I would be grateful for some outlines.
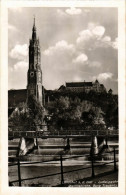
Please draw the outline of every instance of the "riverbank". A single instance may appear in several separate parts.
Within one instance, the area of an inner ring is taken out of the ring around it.
[[[68,151],[64,149],[67,140],[53,139],[45,140],[39,140],[39,145],[38,149],[35,149],[31,154],[24,156],[20,157],[21,169],[21,179],[31,178],[35,177],[39,177],[39,178],[22,181],[22,186],[34,186],[39,187],[39,186],[43,187],[58,186],[61,184],[61,167],[60,156],[62,153],[63,161],[63,165],[64,181],[65,185],[70,186],[79,186],[86,187],[87,183],[80,184],[81,179],[90,178],[92,174],[92,168],[84,169],[91,166],[91,162],[89,158],[91,143],[83,140],[70,140],[71,147]],[[98,165],[94,170],[96,175],[103,173],[110,172],[114,170],[114,152],[110,153],[105,153],[101,158],[94,162]],[[9,162],[17,163],[17,159],[15,155],[16,154],[16,150],[18,146],[18,140],[13,141],[9,141]],[[18,174],[17,165],[9,167],[9,175],[10,181],[18,180]],[[118,160],[118,142],[108,142],[109,146],[109,149],[113,151],[113,145],[115,148],[116,156],[116,160]],[[118,181],[118,175],[114,175],[114,180]],[[103,163],[113,162],[110,164],[102,166]],[[18,186],[19,185],[17,181],[13,185]],[[42,161],[49,161],[51,160],[53,161],[46,163]],[[38,162],[38,161],[42,163],[32,164],[34,162]],[[95,185],[94,181],[90,184]],[[30,163],[27,165],[23,162]],[[109,175],[110,181],[112,176]],[[78,171],[72,171],[76,169]],[[79,155],[82,156],[83,157],[79,157]],[[79,183],[76,183],[77,180]],[[69,172],[70,173],[64,173]],[[108,180],[108,178],[105,179]]]

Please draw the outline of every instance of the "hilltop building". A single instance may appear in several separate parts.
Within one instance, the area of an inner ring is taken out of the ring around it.
[[[66,90],[70,91],[68,90],[75,92],[84,92],[89,93],[87,92],[94,91],[100,93],[106,92],[106,89],[102,83],[101,85],[97,79],[95,82],[84,82],[86,81],[82,82],[68,82],[67,81],[66,86],[62,86],[58,89],[61,91]]]

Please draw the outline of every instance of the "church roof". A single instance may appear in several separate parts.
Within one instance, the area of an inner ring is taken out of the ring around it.
[[[17,90],[9,90],[8,93],[8,105],[9,107],[13,107],[13,106],[17,105],[22,102],[26,102],[27,96],[27,89],[21,89]]]
[[[99,83],[97,79],[96,78],[95,83]]]
[[[94,84],[91,82],[68,82],[70,83],[66,83],[66,87],[81,87],[88,86],[92,86]]]
[[[18,105],[20,103],[26,102],[27,98],[27,89],[10,89],[12,90],[8,90],[8,107],[14,107]],[[42,86],[43,95],[44,95],[44,91],[45,91],[44,87]]]

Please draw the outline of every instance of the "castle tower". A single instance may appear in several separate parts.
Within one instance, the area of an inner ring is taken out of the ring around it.
[[[34,20],[32,31],[32,37],[29,42],[29,67],[27,75],[27,100],[29,100],[29,96],[33,94],[40,103],[42,106],[42,78],[41,61],[41,52],[40,48],[39,39],[37,37],[35,22],[35,17]]]

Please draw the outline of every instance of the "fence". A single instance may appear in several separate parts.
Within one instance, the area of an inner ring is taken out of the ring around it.
[[[73,137],[83,137],[98,136],[105,137],[103,136],[116,137],[118,138],[118,131],[116,130],[90,130],[92,131],[86,130],[64,130],[56,131],[52,130],[48,131],[19,131],[15,130],[17,131],[9,131],[9,138],[14,138],[27,137],[31,138],[40,137],[40,138],[45,137],[66,137],[64,136]]]
[[[52,176],[61,175],[61,186],[64,186],[65,183],[64,178],[64,174],[73,172],[78,171],[89,169],[91,169],[91,177],[94,178],[95,176],[95,167],[104,166],[108,164],[112,164],[113,162],[113,171],[117,171],[116,162],[118,162],[118,160],[116,160],[116,154],[115,147],[113,151],[105,152],[108,153],[113,153],[114,159],[113,161],[104,163],[99,165],[95,165],[95,156],[98,156],[96,155],[88,155],[88,157],[90,157],[91,162],[91,166],[87,167],[80,168],[72,170],[67,171],[63,171],[63,161],[67,159],[82,157],[85,157],[81,155],[80,156],[76,155],[78,156],[73,156],[65,158],[63,158],[63,155],[59,155],[60,158],[46,161],[29,162],[24,162],[20,163],[20,160],[19,156],[17,159],[17,163],[10,163],[9,166],[16,166],[17,164],[18,170],[18,180],[16,180],[9,182],[9,185],[11,185],[16,182],[18,182],[20,187],[21,185],[22,187],[22,181],[37,179],[42,178],[48,177]],[[41,163],[50,162],[52,161],[60,161],[60,170],[61,170],[60,172],[46,175],[34,177],[22,179],[21,176],[21,172],[20,165],[36,164]]]

